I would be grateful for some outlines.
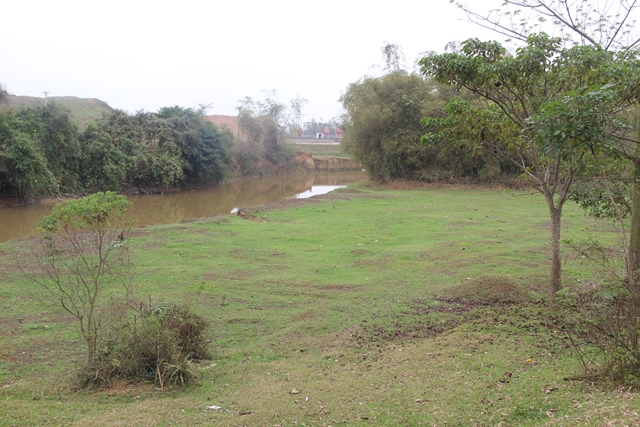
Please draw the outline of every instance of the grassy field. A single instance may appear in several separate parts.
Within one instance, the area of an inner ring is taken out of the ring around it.
[[[307,144],[297,144],[293,145],[294,149],[311,155],[316,158],[350,158],[349,154],[342,153],[340,145],[333,145],[314,143]]]
[[[148,384],[120,383],[108,390],[78,390],[73,387],[74,371],[84,356],[71,322],[54,306],[42,306],[37,291],[12,268],[9,259],[18,241],[0,245],[0,299],[3,309],[0,319],[0,426],[57,425],[88,426],[181,426],[204,425],[237,426],[415,426],[638,425],[640,404],[634,393],[606,384],[572,380],[582,373],[565,335],[569,313],[549,314],[543,301],[549,266],[549,237],[546,207],[542,198],[528,193],[472,188],[430,188],[395,190],[362,184],[318,198],[283,202],[275,208],[258,209],[243,218],[232,216],[217,217],[186,224],[139,229],[133,236],[138,297],[155,297],[191,305],[212,324],[208,333],[214,358],[199,365],[200,384],[161,392]],[[613,246],[617,238],[611,225],[587,219],[578,208],[570,204],[564,214],[564,237],[578,240],[594,235]],[[563,251],[565,285],[598,280],[591,266],[565,246]],[[507,282],[498,292],[486,283]]]

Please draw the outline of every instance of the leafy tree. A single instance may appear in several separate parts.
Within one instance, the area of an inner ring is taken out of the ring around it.
[[[48,168],[48,164],[37,142],[28,131],[24,130],[25,126],[22,120],[12,112],[0,113],[0,193],[21,198],[55,194],[58,188],[54,176]]]
[[[286,131],[288,124],[287,107],[275,99],[275,95],[272,91],[263,101],[254,101],[250,96],[239,101],[239,125],[244,136],[243,141],[251,149],[259,150],[264,158],[273,164],[279,164],[291,157],[291,153],[286,144]]]
[[[80,137],[82,149],[82,156],[80,160],[82,180],[85,188],[90,191],[118,191],[123,187],[128,171],[131,166],[131,162],[130,158],[113,144],[113,138],[106,132],[100,129],[93,124],[90,124]]]
[[[86,191],[121,191],[133,188],[156,191],[185,184],[194,186],[217,184],[229,175],[233,161],[231,150],[233,138],[230,132],[221,130],[201,117],[200,112],[175,106],[163,108],[157,114],[141,111],[132,116],[120,110],[114,110],[90,125],[80,134],[69,118],[68,112],[52,103],[46,106],[4,114],[0,144],[0,189],[2,193],[23,197],[60,193],[82,193]]]
[[[24,131],[30,133],[38,143],[43,155],[47,160],[48,168],[57,180],[59,190],[65,193],[76,193],[82,188],[79,179],[79,159],[81,155],[77,127],[71,120],[70,111],[58,106],[55,102],[51,102],[46,105],[35,108],[26,108],[17,113],[22,120]]]
[[[425,58],[422,63],[424,72],[433,75],[437,74],[444,82],[470,88],[490,102],[496,105],[503,117],[520,129],[522,139],[535,146],[545,155],[553,154],[559,162],[550,170],[552,178],[562,166],[567,173],[560,184],[550,186],[554,191],[560,189],[559,202],[566,200],[577,168],[583,165],[584,149],[600,156],[613,149],[617,142],[630,141],[627,123],[621,117],[637,99],[637,65],[633,48],[639,41],[629,19],[637,6],[635,1],[607,2],[603,4],[593,1],[521,0],[505,0],[501,9],[495,9],[484,15],[473,11],[465,5],[457,4],[464,10],[471,21],[517,40],[527,41],[527,46],[517,50],[515,57],[521,59],[526,51],[530,58],[529,68],[514,68],[520,75],[509,72],[503,53],[492,59],[498,64],[490,65],[490,57],[481,56],[494,53],[504,48],[496,44],[490,52],[482,47],[475,52],[471,41],[467,42],[466,54],[468,61],[447,60],[443,55],[435,62]],[[629,272],[635,271],[640,263],[640,183],[634,194],[639,194],[637,216],[632,222],[632,235],[629,256]],[[553,298],[560,285],[559,260],[554,254],[550,292]],[[562,35],[561,39],[534,34],[547,19]],[[513,83],[524,75],[532,76],[526,84],[529,94]],[[532,42],[543,38],[551,41],[532,50]],[[562,206],[549,204],[551,216]],[[618,151],[629,155],[629,148],[619,147]],[[523,161],[524,173],[530,173],[529,166]],[[490,75],[492,66],[496,69],[498,75]],[[483,62],[481,70],[476,76],[478,64]],[[574,48],[560,48],[565,44]],[[552,247],[557,247],[553,236]]]
[[[496,42],[481,42],[476,39],[464,41],[461,53],[449,53],[427,57],[421,60],[423,72],[440,82],[464,87],[488,101],[485,106],[477,107],[455,100],[448,108],[448,117],[440,120],[426,119],[425,124],[434,132],[425,136],[425,140],[430,142],[448,140],[487,147],[504,156],[506,152],[497,148],[498,142],[508,142],[507,149],[516,153],[517,165],[534,183],[536,188],[544,197],[548,205],[551,221],[552,264],[550,283],[550,305],[554,306],[556,293],[561,289],[560,230],[562,209],[570,194],[571,185],[583,165],[582,160],[586,154],[607,150],[615,143],[612,133],[620,124],[614,119],[621,102],[607,89],[610,77],[605,68],[618,60],[613,54],[590,47],[578,46],[568,49],[561,49],[561,39],[541,34],[529,36],[527,45],[518,49],[514,56],[507,54],[506,49]]]
[[[184,174],[188,182],[193,184],[212,183],[216,184],[223,180],[229,174],[230,154],[230,148],[233,136],[229,133],[221,131],[213,124],[203,120],[201,114],[194,110],[175,106],[162,108],[156,116],[169,126],[172,142],[179,147],[184,164]]]
[[[150,189],[159,190],[182,183],[184,162],[181,158],[181,151],[175,142],[174,133],[170,126],[154,114],[141,111],[132,116],[121,110],[114,110],[86,128],[80,137],[83,155],[81,159],[84,184],[89,191],[123,190],[134,187],[141,191]],[[177,165],[177,171],[170,173],[171,168],[156,166],[168,164]],[[165,172],[166,176],[159,177]]]
[[[427,112],[425,105],[432,96],[433,86],[419,76],[400,70],[378,78],[367,77],[349,85],[341,99],[345,112],[344,120],[345,133],[341,143],[343,151],[348,153],[366,168],[371,177],[386,180],[397,178],[416,179],[425,168],[428,161],[427,150],[420,142],[422,131],[420,120]]]
[[[372,178],[385,180],[402,179],[436,180],[462,177],[477,179],[491,179],[509,170],[489,152],[468,149],[462,146],[451,148],[444,146],[426,146],[421,143],[421,136],[424,132],[420,122],[424,116],[439,117],[443,115],[442,109],[454,92],[447,87],[431,79],[400,69],[401,50],[397,45],[387,44],[381,49],[385,58],[386,70],[393,70],[378,77],[367,76],[349,86],[341,98],[344,108],[342,149],[363,165]],[[471,94],[464,90],[461,95],[472,98]]]
[[[130,203],[124,196],[111,192],[106,192],[64,202],[54,206],[53,212],[42,220],[40,226],[43,231],[41,245],[35,249],[32,259],[33,265],[23,268],[23,273],[44,289],[51,298],[76,320],[79,332],[87,346],[87,368],[93,365],[99,338],[102,331],[102,311],[104,307],[105,290],[119,283],[130,290],[130,268],[128,248],[124,235],[128,228],[128,223],[124,217],[126,210]]]

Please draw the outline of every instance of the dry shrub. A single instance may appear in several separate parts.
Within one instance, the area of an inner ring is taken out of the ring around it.
[[[627,279],[600,284],[591,282],[570,290],[564,289],[561,302],[576,316],[579,325],[572,337],[573,346],[581,362],[587,376],[607,379],[622,383],[635,389],[640,388],[640,289],[630,284]]]
[[[205,332],[207,325],[203,318],[193,312],[190,308],[164,303],[140,304],[134,316],[122,319],[114,324],[101,340],[94,364],[82,372],[81,379],[84,385],[97,386],[108,385],[117,379],[154,381],[162,390],[168,383],[185,384],[193,381],[198,378],[192,366],[192,361],[205,359],[209,357]]]

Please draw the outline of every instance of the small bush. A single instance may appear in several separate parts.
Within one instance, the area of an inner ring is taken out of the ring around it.
[[[145,380],[152,381],[163,389],[169,383],[184,385],[197,379],[197,375],[192,366],[192,361],[205,359],[209,357],[207,342],[204,335],[207,325],[203,318],[193,312],[190,308],[165,303],[155,304],[151,303],[147,305],[141,304],[135,315],[115,323],[101,341],[94,365],[86,370],[82,375],[85,385],[109,385],[114,379]]]
[[[626,279],[606,284],[596,284],[592,282],[570,290],[564,290],[561,301],[569,307],[579,320],[581,324],[574,334],[578,340],[572,343],[587,376],[607,378],[634,388],[640,389],[640,292],[636,286],[630,286]]]

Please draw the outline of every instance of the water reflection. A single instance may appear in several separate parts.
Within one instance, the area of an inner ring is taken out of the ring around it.
[[[146,225],[178,223],[187,218],[198,218],[214,214],[228,214],[234,209],[270,204],[286,198],[295,197],[308,197],[325,193],[363,179],[362,173],[341,173],[300,176],[270,177],[258,179],[246,179],[238,180],[213,188],[155,195],[130,196],[129,200],[133,203],[128,212],[128,217],[136,221],[138,225]],[[51,211],[51,205],[40,204],[24,207],[16,207],[0,209],[0,242],[11,240],[28,235],[34,231],[39,220]]]
[[[321,185],[315,186],[315,185],[306,191],[295,195],[294,198],[309,198],[314,196],[328,193],[336,189],[343,188],[347,186],[339,185]]]

